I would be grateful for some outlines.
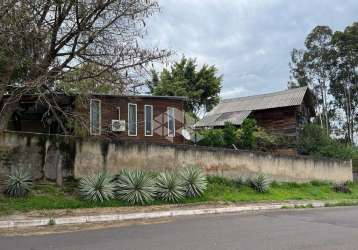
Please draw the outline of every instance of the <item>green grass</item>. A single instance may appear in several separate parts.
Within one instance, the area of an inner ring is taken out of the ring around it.
[[[183,200],[183,203],[214,202],[251,202],[274,201],[303,200],[313,200],[334,201],[338,204],[358,204],[358,184],[349,184],[350,189],[352,190],[352,194],[337,193],[332,190],[332,184],[328,183],[315,181],[310,183],[301,184],[293,183],[273,183],[268,193],[258,193],[248,186],[218,177],[210,177],[209,182],[208,189],[202,197]],[[75,188],[76,184],[72,183],[68,183],[64,189],[57,188],[54,184],[46,183],[40,185],[36,185],[35,189],[31,192],[30,196],[26,198],[9,198],[4,196],[0,196],[0,215],[4,215],[19,212],[25,212],[33,210],[54,209],[68,209],[83,208],[108,207],[129,206],[125,203],[117,200],[108,201],[103,203],[96,203],[80,200]],[[149,205],[166,204],[159,201],[155,201]]]

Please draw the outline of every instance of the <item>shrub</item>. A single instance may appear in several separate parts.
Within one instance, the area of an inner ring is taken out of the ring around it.
[[[255,143],[254,148],[260,150],[266,151],[272,149],[280,144],[279,138],[277,136],[267,133],[263,128],[259,127],[257,127],[253,134]]]
[[[156,179],[156,194],[158,198],[167,202],[177,202],[184,198],[185,194],[185,190],[184,185],[180,177],[174,172],[163,172],[158,175]]]
[[[207,187],[207,180],[205,175],[201,169],[196,167],[189,167],[182,170],[181,175],[183,182],[183,183],[185,190],[185,195],[188,197],[197,197],[203,195],[203,194]]]
[[[131,204],[139,204],[143,205],[148,203],[152,201],[155,193],[153,178],[153,174],[140,170],[122,170],[120,174],[117,176],[116,187],[116,197],[127,202]]]
[[[305,154],[311,154],[317,152],[323,147],[330,144],[331,140],[324,129],[323,129],[319,126],[315,124],[306,124],[300,133],[298,143],[298,149],[300,153]]]
[[[230,147],[233,145],[237,144],[237,140],[238,142],[236,135],[237,128],[231,123],[230,122],[226,122],[223,129],[222,128],[223,133],[223,137],[224,143],[225,145]]]
[[[206,130],[201,130],[199,134],[200,138],[201,136],[202,138],[198,143],[199,145],[204,146],[218,147],[223,146],[225,145],[223,129],[208,129]]]
[[[333,187],[333,191],[339,193],[350,193],[352,192],[349,187],[345,184],[335,184]]]
[[[254,190],[258,192],[263,193],[268,192],[270,187],[270,183],[268,179],[265,175],[261,174],[258,174],[250,180],[251,185]]]
[[[14,173],[9,175],[7,180],[6,181],[5,186],[6,184],[5,192],[8,196],[16,198],[19,197],[24,197],[28,195],[31,190],[33,186],[33,183],[31,175],[29,173],[22,169],[18,169],[14,171]]]
[[[113,181],[113,178],[106,172],[101,172],[97,174],[92,176],[88,176],[81,179],[79,183],[79,191],[80,195],[83,199],[92,201],[93,202],[103,202],[114,198],[115,185]]]
[[[255,140],[254,133],[256,129],[256,119],[246,118],[242,124],[241,130],[240,128],[237,132],[237,134],[240,146],[247,149],[253,149],[255,144]]]

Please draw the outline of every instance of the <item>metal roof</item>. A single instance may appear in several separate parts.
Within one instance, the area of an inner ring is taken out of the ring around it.
[[[306,87],[301,87],[282,91],[259,95],[244,97],[228,99],[223,100],[211,111],[200,121],[194,126],[199,127],[223,126],[226,121],[233,121],[232,123],[236,125],[240,125],[243,121],[252,111],[257,110],[262,110],[283,107],[296,106],[301,105],[303,101],[308,88]],[[226,117],[230,117],[227,120]]]

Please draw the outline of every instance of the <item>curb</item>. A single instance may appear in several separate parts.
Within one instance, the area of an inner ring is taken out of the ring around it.
[[[163,211],[153,212],[132,213],[122,214],[93,215],[89,216],[82,216],[62,217],[54,218],[48,217],[36,219],[12,220],[0,221],[0,229],[2,229],[32,227],[52,225],[82,224],[87,223],[110,222],[116,222],[132,220],[140,220],[172,217],[196,215],[222,214],[229,213],[242,212],[257,211],[272,210],[286,208],[304,207],[307,206],[315,208],[324,207],[326,203],[322,202],[301,202],[296,203],[283,203],[259,205],[250,205],[236,206],[212,208],[179,210],[180,209]]]

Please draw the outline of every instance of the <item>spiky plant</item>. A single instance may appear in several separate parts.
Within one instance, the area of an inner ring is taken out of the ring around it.
[[[115,184],[113,181],[113,177],[111,177],[108,173],[104,171],[91,176],[88,176],[81,179],[79,183],[79,191],[80,195],[83,199],[88,200],[95,202],[103,202],[114,198]]]
[[[8,196],[16,198],[19,197],[25,197],[31,190],[33,186],[32,176],[26,171],[22,169],[16,169],[12,174],[8,175],[8,179],[7,179],[5,184],[6,186],[5,192]]]
[[[156,194],[158,198],[164,201],[169,202],[177,202],[181,200],[185,197],[185,188],[182,180],[178,174],[174,172],[162,172],[157,176],[156,181]]]
[[[155,191],[153,178],[152,174],[149,173],[142,170],[122,170],[120,174],[117,176],[116,187],[116,197],[127,202],[131,204],[139,204],[143,205],[148,203],[152,201],[155,195]]]
[[[258,192],[263,193],[268,192],[268,191],[270,187],[270,183],[268,179],[265,175],[261,174],[259,174],[257,175],[251,179],[251,185],[254,190]]]
[[[182,179],[186,197],[197,197],[203,195],[207,187],[207,179],[205,175],[201,169],[193,166],[194,167],[188,167],[181,171],[181,177]]]

